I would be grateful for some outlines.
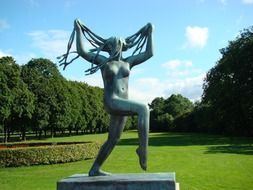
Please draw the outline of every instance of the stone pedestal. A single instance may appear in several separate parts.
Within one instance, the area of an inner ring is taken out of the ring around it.
[[[130,174],[114,174],[110,176],[100,176],[90,177],[86,174],[76,174],[72,176],[68,177],[57,182],[57,190],[179,190],[179,184],[176,184],[175,173],[142,173],[136,174],[132,173]]]

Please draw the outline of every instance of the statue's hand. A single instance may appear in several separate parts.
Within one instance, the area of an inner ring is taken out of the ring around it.
[[[148,34],[152,33],[154,29],[154,25],[150,23],[147,23],[146,27],[145,25],[146,31]]]
[[[80,29],[80,25],[81,23],[79,19],[75,19],[74,22],[74,28],[76,29]]]

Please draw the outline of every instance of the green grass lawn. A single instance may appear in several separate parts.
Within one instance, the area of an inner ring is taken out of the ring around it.
[[[176,178],[180,185],[180,190],[248,190],[253,189],[253,182],[252,178],[253,168],[253,139],[247,138],[233,138],[218,136],[198,134],[176,133],[150,133],[150,139],[148,168],[148,172],[176,172]],[[77,162],[62,164],[37,166],[13,168],[0,168],[0,190],[55,190],[57,180],[78,173],[87,173],[94,160],[87,160]],[[115,173],[131,173],[135,172],[139,173],[144,172],[139,168],[138,159],[135,152],[138,143],[137,132],[124,132],[121,140],[104,165],[103,170]],[[98,135],[90,135],[45,139],[45,141],[105,141],[107,134],[100,134]]]

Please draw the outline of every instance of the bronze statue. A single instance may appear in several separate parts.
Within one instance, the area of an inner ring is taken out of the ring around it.
[[[108,39],[105,39],[99,36],[94,33],[77,19],[74,22],[74,29],[71,35],[66,54],[63,55],[60,61],[65,67],[80,56],[87,61],[91,63],[91,68],[86,71],[88,74],[92,74],[100,69],[102,75],[104,86],[104,105],[106,110],[110,115],[110,122],[108,138],[101,148],[94,163],[89,172],[89,176],[95,176],[108,175],[110,174],[101,170],[102,165],[112,151],[119,139],[121,135],[127,119],[127,116],[138,115],[138,125],[139,147],[135,150],[139,158],[139,163],[142,169],[146,171],[147,165],[147,151],[148,143],[149,121],[149,110],[147,105],[128,99],[128,82],[131,69],[136,65],[142,63],[153,56],[153,38],[152,40],[153,25],[149,23],[143,27],[135,34],[124,39],[120,38],[112,37]],[[86,50],[82,39],[83,35],[94,47],[94,49]],[[121,53],[134,47],[135,48],[131,56],[123,58]],[[76,33],[76,52],[69,52],[74,39]],[[66,61],[70,53],[77,53],[77,56],[69,62]],[[99,54],[102,51],[109,53],[109,57]],[[145,49],[143,52],[142,50],[145,45]]]

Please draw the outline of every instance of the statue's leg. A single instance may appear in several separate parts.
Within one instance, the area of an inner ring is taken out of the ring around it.
[[[125,125],[127,118],[126,116],[121,116],[111,115],[111,119],[109,129],[108,139],[106,141],[102,146],[100,150],[92,167],[89,172],[89,176],[97,176],[110,175],[109,173],[105,172],[100,169],[102,165],[112,151],[115,146],[120,138],[121,135]]]
[[[149,124],[149,111],[144,105],[141,112],[141,113],[138,114],[138,128],[139,144],[139,148],[137,148],[136,153],[138,154],[139,158],[140,165],[143,170],[146,170],[147,168],[147,152],[148,142]]]
[[[146,170],[147,166],[147,154],[148,142],[149,122],[149,111],[148,107],[144,104],[137,102],[124,99],[120,99],[118,98],[113,100],[113,104],[110,106],[114,109],[111,111],[114,111],[122,114],[123,115],[130,115],[137,114],[138,116],[138,130],[139,142],[139,146],[136,151],[139,157],[139,161],[140,165],[143,170]]]

